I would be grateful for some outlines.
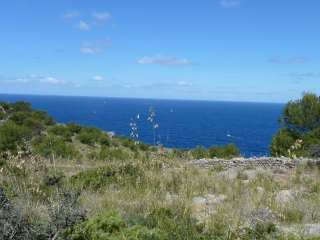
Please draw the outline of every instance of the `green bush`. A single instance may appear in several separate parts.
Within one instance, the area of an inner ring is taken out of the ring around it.
[[[100,151],[98,155],[98,159],[103,160],[125,160],[129,158],[129,154],[124,152],[120,148],[116,149],[109,148],[105,146],[103,146]]]
[[[31,129],[34,133],[36,135],[40,134],[41,132],[44,128],[44,126],[42,122],[41,121],[41,120],[34,118],[28,117],[23,120],[23,125]]]
[[[72,122],[69,122],[66,126],[70,132],[78,134],[82,129],[83,127],[84,129],[84,126],[77,124],[76,123],[71,121]]]
[[[76,233],[71,236],[71,240],[81,240],[90,239],[94,240],[103,239],[114,239],[142,240],[154,240],[161,239],[159,235],[157,230],[153,230],[141,225],[136,225],[129,227],[127,227],[125,222],[122,217],[121,217],[114,212],[108,212],[104,213],[99,213],[95,215],[89,220],[83,223],[77,228]]]
[[[55,119],[51,116],[46,116],[44,120],[44,124],[47,126],[52,126],[56,124],[56,123]]]
[[[11,120],[7,120],[4,124],[0,125],[0,153],[9,150],[13,152],[14,153],[16,153],[18,144],[20,146],[24,145],[23,144],[23,139],[29,140],[31,139],[33,135],[32,130],[25,126],[20,126]]]
[[[32,104],[29,102],[18,101],[9,105],[11,105],[11,106],[14,110],[16,112],[20,111],[25,112],[31,112],[35,110],[29,106]]]
[[[191,155],[196,159],[204,158],[208,157],[208,149],[203,146],[196,146],[196,148],[192,150],[191,151]]]
[[[0,120],[2,120],[6,119],[7,115],[2,111],[0,111]],[[1,104],[0,103],[0,105],[1,105]]]
[[[51,134],[47,135],[49,136],[38,136],[33,139],[32,143],[34,147],[34,153],[46,157],[52,156],[53,154],[58,157],[69,158],[73,158],[80,157],[80,153],[75,149],[74,145],[70,144],[71,143],[66,143],[66,139],[62,137],[56,137]]]
[[[238,156],[239,149],[236,147],[234,143],[229,143],[223,146],[212,145],[209,150],[209,157],[212,158],[216,157],[221,158],[229,158],[233,157]]]
[[[102,167],[96,168],[98,169],[84,171],[76,174],[71,177],[70,182],[79,185],[84,188],[90,188],[96,190],[109,186],[111,183],[123,185],[130,185],[135,186],[136,182],[138,178],[143,180],[145,175],[143,171],[138,167],[131,164],[128,164],[117,167],[113,167],[108,166]]]
[[[63,125],[57,125],[59,124],[55,125],[54,125],[48,128],[48,133],[52,133],[57,136],[60,136],[58,135],[62,136],[67,130],[68,132],[68,128],[67,127]]]
[[[188,157],[189,149],[185,148],[180,148],[178,149],[176,148],[171,149],[173,150],[173,156],[179,158],[186,158]]]
[[[100,144],[106,146],[110,146],[111,142],[110,144],[111,141],[108,135],[106,134],[104,134],[100,136],[99,141]]]
[[[76,140],[77,138],[81,143],[86,144],[90,146],[94,146],[95,142],[95,140],[93,136],[92,135],[85,132],[86,133],[81,133],[76,136]]]
[[[48,174],[44,174],[43,177],[43,183],[47,186],[53,186],[58,185],[62,182],[60,181],[66,176],[61,172],[57,172],[59,173]]]
[[[220,146],[216,145],[213,145],[208,149],[203,146],[198,146],[194,149],[191,150],[191,154],[195,159],[206,158],[212,158],[216,157],[221,158],[229,158],[233,157],[238,156],[239,149],[236,147],[234,143],[228,143],[228,144]]]

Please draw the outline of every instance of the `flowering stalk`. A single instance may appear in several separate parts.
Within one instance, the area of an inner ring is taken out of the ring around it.
[[[150,116],[147,120],[151,122],[152,124],[153,129],[154,141],[154,147],[155,145],[155,129],[159,127],[159,125],[154,123],[155,110],[154,110],[152,105],[151,105],[149,110],[150,114]]]
[[[131,118],[131,122],[130,124],[132,132],[131,131],[130,137],[138,139],[137,126],[133,118]],[[139,141],[135,141],[135,144],[139,144]]]

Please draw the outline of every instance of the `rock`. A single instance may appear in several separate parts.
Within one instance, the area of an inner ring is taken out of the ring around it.
[[[200,224],[206,221],[206,220],[211,214],[216,212],[215,210],[215,206],[220,203],[226,200],[228,198],[224,195],[220,195],[216,196],[211,194],[207,194],[203,196],[204,197],[198,196],[193,198],[192,200],[191,207],[193,212],[192,216],[198,220],[198,224]]]
[[[178,195],[174,194],[169,194],[171,193],[167,192],[165,198],[166,200],[170,202],[173,201],[173,200],[178,198]]]
[[[108,135],[110,139],[116,138],[116,134],[113,130],[112,132],[107,132]]]
[[[307,235],[314,236],[320,236],[320,223],[317,223],[313,224],[306,224],[304,225],[305,229]]]
[[[294,234],[298,236],[302,234],[311,237],[319,237],[320,235],[320,223],[315,223],[313,224],[304,224],[300,225],[282,226],[277,226],[286,234]]]
[[[265,191],[263,187],[257,187],[257,189],[258,193],[263,194]]]
[[[249,180],[242,180],[243,185],[244,184],[248,184],[249,182]]]
[[[203,196],[207,199],[208,204],[218,204],[226,200],[227,198],[226,196],[222,194],[217,196],[209,194],[207,194]]]
[[[249,179],[253,178],[255,176],[256,172],[256,170],[251,170],[253,169],[249,170],[245,170],[244,173],[245,174],[247,175]]]
[[[292,190],[284,190],[280,191],[277,195],[275,199],[279,204],[283,204],[293,200],[294,199],[293,195],[294,197],[294,191]]]

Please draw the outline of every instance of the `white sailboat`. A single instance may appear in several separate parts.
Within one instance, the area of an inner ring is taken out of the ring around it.
[[[232,135],[229,134],[229,130],[227,136],[230,137]]]

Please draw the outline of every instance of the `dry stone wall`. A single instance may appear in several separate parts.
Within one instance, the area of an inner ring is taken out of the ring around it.
[[[227,168],[242,167],[250,165],[257,167],[274,168],[285,168],[287,169],[295,167],[298,163],[310,161],[315,163],[320,164],[320,158],[316,159],[310,159],[301,157],[293,159],[289,158],[283,157],[278,158],[270,157],[259,157],[243,158],[241,157],[229,159],[216,158],[212,159],[205,159],[193,160],[187,163],[187,166],[194,166],[202,168],[208,168],[214,165],[221,165]]]

